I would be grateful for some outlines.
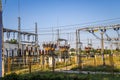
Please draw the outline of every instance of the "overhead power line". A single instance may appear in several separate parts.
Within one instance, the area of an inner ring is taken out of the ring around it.
[[[66,25],[60,26],[52,26],[54,27],[41,28],[42,29],[55,28],[62,28],[63,26],[63,28],[67,27],[76,26],[88,24],[101,22],[111,21],[116,20],[120,20],[120,17],[116,18],[114,18],[102,20],[92,21],[93,22],[88,22],[77,24]]]
[[[40,35],[52,35],[52,33],[46,33],[44,34],[37,34]],[[75,32],[68,32],[66,33],[59,33],[62,34],[69,34],[67,33],[75,34]],[[54,34],[54,35],[58,35],[56,34],[58,33]]]
[[[20,18],[20,10],[21,6],[20,5],[20,0],[18,0],[18,15]]]
[[[118,18],[114,18],[102,20],[95,21],[82,23],[78,24],[65,25],[61,26],[55,26],[43,28],[38,27],[40,28],[38,30],[42,31],[46,31],[49,30],[47,31],[52,31],[52,27],[53,29],[54,27],[53,31],[57,31],[55,30],[61,28],[60,30],[64,30],[77,29],[78,26],[85,27],[89,25],[90,24],[102,22],[102,24],[105,24],[103,22],[112,21],[119,20],[120,20],[119,16]],[[21,29],[24,30],[33,30],[33,28],[31,29]],[[111,23],[112,22],[110,22],[110,23]],[[73,27],[72,28],[72,26],[73,26]],[[74,26],[75,26],[75,27],[74,28]],[[76,28],[76,26],[77,26],[77,27]],[[50,30],[50,29],[51,29],[51,30]]]
[[[7,6],[6,7],[7,3],[8,0],[4,0],[4,6],[2,10],[3,15],[5,10],[5,9]]]

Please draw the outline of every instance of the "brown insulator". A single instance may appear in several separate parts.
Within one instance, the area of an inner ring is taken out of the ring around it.
[[[39,50],[39,54],[40,56],[42,52],[40,48]]]
[[[26,50],[24,50],[24,54],[22,55],[26,56]]]
[[[56,48],[57,47],[55,43],[53,47],[54,48]]]
[[[21,54],[21,49],[19,47],[18,51],[18,55],[20,58]]]
[[[28,45],[26,48],[26,51],[28,51]]]
[[[55,47],[54,46],[54,44],[51,44],[51,48]]]
[[[32,53],[33,51],[33,47],[32,46],[30,50],[31,50]]]
[[[28,56],[31,56],[31,50],[28,50]]]
[[[47,50],[46,49],[44,54],[47,54]]]
[[[45,44],[43,44],[43,48],[45,48]]]
[[[51,46],[50,42],[48,45],[47,43],[47,47],[51,47]]]
[[[44,55],[44,50],[42,50],[42,55]]]

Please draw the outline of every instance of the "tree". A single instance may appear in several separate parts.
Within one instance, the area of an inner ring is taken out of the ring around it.
[[[73,48],[70,49],[71,52],[75,52],[75,49]]]
[[[16,39],[12,39],[10,40],[6,40],[6,42],[13,44],[17,44],[17,40]]]

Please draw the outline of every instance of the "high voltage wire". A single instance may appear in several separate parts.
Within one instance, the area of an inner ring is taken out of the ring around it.
[[[52,33],[53,35],[52,30],[48,31],[43,31],[46,32],[51,32],[51,33],[39,34],[37,35],[52,35]],[[115,18],[113,19],[101,20],[102,22],[105,21],[116,20],[120,19],[120,18]],[[66,33],[59,33],[61,34],[65,34],[72,33],[76,33],[74,32],[68,32]],[[72,28],[64,29],[65,30],[73,29],[74,28],[75,29],[73,26]],[[86,23],[82,23],[84,24],[93,23],[93,22],[88,22]],[[94,23],[99,22],[101,21],[97,21],[95,22]],[[34,31],[28,31],[31,32],[36,32]],[[69,26],[71,25],[68,25],[65,27]],[[54,33],[54,35],[56,35],[55,32]],[[30,30],[29,28],[28,30]],[[55,31],[57,30],[53,30]],[[40,32],[42,32],[41,30]],[[75,23],[75,25],[76,25],[76,24]],[[80,25],[80,24],[79,23],[79,25]],[[52,28],[53,28],[53,27],[52,26]],[[62,29],[62,31],[63,31],[63,30]]]
[[[20,7],[21,9],[20,4],[20,0],[18,0],[18,15],[20,18]]]
[[[47,31],[43,32],[41,34],[41,32],[37,35],[52,35],[53,33],[52,31]],[[70,31],[61,33],[59,34],[69,34],[67,33],[71,34],[75,34],[75,31],[69,32]],[[54,32],[54,34],[55,35],[56,35],[58,34]],[[28,31],[31,32],[35,32],[33,31]],[[84,34],[83,32],[82,34]]]
[[[7,2],[9,0],[4,0],[4,6],[2,10],[3,15],[7,4]]]
[[[45,34],[37,34],[40,35],[52,35],[52,33],[47,33]],[[69,32],[67,33],[59,33],[62,34],[66,34],[70,33],[75,34],[75,32]],[[58,35],[56,34],[58,33],[54,34],[54,35]]]
[[[116,20],[120,20],[120,16],[119,18],[114,18],[102,20],[95,21],[89,22],[78,24],[67,25],[61,26],[50,27],[44,28],[40,28],[42,29],[55,28],[59,28],[63,27],[64,28],[65,27],[76,26],[88,24],[93,23],[103,22],[107,21]]]
[[[40,28],[41,30],[45,30],[43,29],[47,30],[46,29],[58,28],[56,29],[61,28],[65,28],[66,27],[77,26],[84,25],[94,23],[103,22],[116,20],[120,20],[119,16],[118,18],[113,18],[109,19],[101,20],[90,22],[89,22],[78,24],[65,25],[61,26],[56,26],[44,28]],[[21,29],[24,30],[32,30],[30,29]],[[78,28],[76,27],[71,27],[74,28]]]

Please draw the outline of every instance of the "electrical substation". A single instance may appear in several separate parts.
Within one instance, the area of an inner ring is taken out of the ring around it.
[[[55,28],[54,30],[52,26],[50,29],[52,28],[52,31],[47,31],[49,29],[46,29],[46,33],[47,32],[51,32],[46,35],[42,34],[41,33],[40,29],[37,23],[35,23],[34,28],[34,32],[27,31],[23,31],[22,29],[21,22],[21,18],[19,15],[18,19],[18,23],[17,30],[13,29],[6,28],[3,26],[2,19],[2,6],[0,6],[0,56],[0,77],[13,72],[20,73],[24,72],[31,73],[35,71],[53,71],[51,72],[60,71],[67,71],[74,70],[74,69],[79,72],[92,70],[95,71],[101,71],[98,68],[102,66],[102,68],[107,68],[109,67],[111,73],[115,73],[114,72],[115,69],[119,69],[120,65],[120,24],[108,25],[102,26],[98,26],[90,27],[92,26],[82,27],[76,27],[65,29],[64,28],[65,26]],[[71,26],[72,25],[68,25],[67,27]],[[0,1],[0,5],[1,5],[1,0]],[[52,36],[52,39],[49,38]],[[91,68],[89,70],[88,66],[89,67]],[[57,31],[56,33],[54,32]],[[43,39],[46,38],[48,39]]]

